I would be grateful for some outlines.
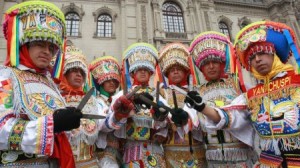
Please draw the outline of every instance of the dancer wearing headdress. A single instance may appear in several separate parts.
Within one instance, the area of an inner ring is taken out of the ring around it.
[[[106,106],[110,107],[112,99],[112,97],[116,92],[119,87],[121,79],[120,76],[120,68],[116,59],[112,56],[103,56],[91,61],[93,62],[89,65],[90,75],[90,83],[96,88],[97,92],[96,97],[101,101],[105,102]],[[121,166],[122,159],[121,156],[122,147],[120,142],[121,140],[114,135],[114,131],[112,131],[108,128],[103,127],[99,133],[99,137],[97,141],[97,147],[102,150],[98,153],[99,165],[101,167],[117,168]],[[105,116],[108,112],[107,110]]]
[[[236,59],[232,44],[226,36],[217,32],[210,31],[208,32],[203,32],[194,39],[190,47],[190,51],[196,66],[203,74],[207,82],[201,84],[198,92],[194,91],[189,92],[186,102],[194,106],[194,109],[201,113],[199,115],[204,140],[206,144],[206,158],[208,163],[208,167],[252,167],[255,159],[255,152],[252,150],[254,130],[251,126],[247,116],[247,109],[246,105],[237,106],[235,98],[239,97],[242,93],[239,84],[231,74],[235,72],[233,63]],[[196,69],[194,72],[195,81],[199,80]],[[218,115],[224,116],[225,119],[216,124],[220,119]],[[192,63],[190,67],[194,67]],[[235,129],[240,127],[240,129]]]
[[[12,7],[5,12],[3,27],[4,36],[7,41],[7,56],[5,62],[5,66],[0,67],[0,79],[1,83],[0,88],[1,101],[0,106],[0,150],[1,160],[0,167],[59,167],[75,167],[74,159],[70,145],[64,131],[70,130],[79,127],[82,115],[81,111],[73,107],[67,107],[65,102],[58,89],[51,79],[59,79],[62,73],[64,56],[66,31],[64,15],[58,7],[51,3],[40,1],[28,1],[16,5]],[[51,77],[49,71],[50,61],[56,55],[56,60],[52,70],[52,78]]]

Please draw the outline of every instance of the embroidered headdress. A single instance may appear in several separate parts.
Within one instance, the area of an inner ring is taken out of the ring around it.
[[[145,68],[149,70],[149,71],[153,73],[155,72],[158,58],[158,52],[155,47],[150,44],[146,43],[135,43],[133,44],[127,48],[123,54],[123,72],[122,76],[125,77],[124,82],[121,83],[125,84],[126,82],[127,88],[131,88],[130,73],[134,73],[134,71],[140,68]]]
[[[172,43],[167,45],[160,51],[159,58],[159,62],[162,69],[162,72],[166,75],[169,69],[170,68],[174,65],[179,65],[183,67],[187,70],[191,69],[190,68],[188,64],[189,52],[187,48],[187,47],[180,43]]]
[[[217,32],[212,31],[208,31],[200,34],[193,40],[190,46],[190,51],[191,55],[194,59],[196,66],[200,69],[202,65],[204,65],[207,61],[211,60],[218,61],[225,63],[226,63],[225,70],[225,72],[227,72],[231,66],[230,61],[231,54],[234,54],[231,51],[233,47],[230,41],[224,34]]]
[[[157,65],[158,52],[151,44],[145,43],[135,43],[128,47],[123,56],[123,60],[128,63],[129,69],[129,73],[131,73],[135,71],[136,69],[141,68],[146,68],[153,72],[155,71],[156,63]]]
[[[261,22],[256,22],[249,25],[245,27],[240,31],[236,37],[235,44],[236,51],[239,59],[242,65],[248,70],[250,70],[250,62],[249,58],[257,53],[263,52],[264,53],[276,54],[280,58],[281,62],[286,63],[289,57],[289,56],[293,54],[296,60],[298,67],[300,63],[299,52],[296,43],[296,37],[294,32],[291,28],[286,25],[282,23],[275,22],[269,21],[259,21]]]
[[[47,41],[52,43],[56,45],[59,49],[55,63],[52,76],[55,78],[59,78],[61,74],[62,70],[63,62],[64,58],[63,57],[65,42],[66,29],[65,28],[65,19],[64,15],[58,7],[51,3],[43,1],[28,1],[15,5],[6,11],[4,16],[3,29],[4,36],[7,41],[7,57],[9,61],[10,66],[19,66],[19,47],[28,42],[37,41]]]
[[[83,55],[82,50],[79,49],[74,46],[70,46],[66,47],[66,54],[65,58],[63,74],[64,74],[69,70],[73,68],[78,68],[82,69],[85,74],[86,78],[87,77],[88,71],[87,66],[86,57]]]
[[[89,68],[91,76],[90,76],[92,81],[91,82],[91,83],[95,82],[99,85],[108,80],[114,79],[120,83],[120,68],[118,64],[118,61],[112,56],[102,56],[93,61],[92,62],[89,66]]]
[[[195,64],[201,71],[201,67],[208,61],[218,61],[222,63],[224,63],[224,70],[223,74],[226,74],[239,73],[235,71],[240,69],[235,66],[235,63],[236,59],[234,49],[232,44],[227,36],[221,33],[213,31],[208,31],[200,34],[194,39],[190,45],[190,49],[189,50],[193,59],[189,62],[191,67],[191,72],[194,77],[194,84],[198,84],[200,83],[199,78],[197,72],[193,66]],[[194,61],[195,63],[192,62]]]

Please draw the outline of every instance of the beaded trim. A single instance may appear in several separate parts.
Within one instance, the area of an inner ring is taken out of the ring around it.
[[[22,150],[21,145],[22,139],[24,132],[25,129],[27,124],[28,124],[28,121],[22,120],[18,119],[20,120],[17,120],[17,121],[12,128],[10,135],[8,139],[9,149],[12,150]]]

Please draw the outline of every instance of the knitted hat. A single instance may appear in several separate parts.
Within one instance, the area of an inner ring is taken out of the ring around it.
[[[28,1],[15,5],[6,11],[4,16],[3,29],[4,36],[7,41],[7,56],[10,61],[10,66],[19,66],[19,47],[28,42],[37,41],[47,41],[52,43],[56,45],[60,50],[57,56],[55,64],[53,73],[53,77],[59,78],[62,70],[63,63],[63,59],[64,45],[66,32],[65,23],[65,19],[64,15],[58,7],[51,3],[43,1]]]
[[[166,45],[160,52],[159,58],[159,62],[162,69],[162,71],[166,76],[168,71],[169,69],[170,68],[175,65],[179,65],[183,67],[187,70],[191,69],[190,68],[188,64],[189,51],[188,51],[187,47],[180,43],[173,43]]]
[[[298,49],[296,43],[296,39],[294,31],[286,25],[282,23],[267,21],[259,21],[261,22],[256,22],[249,25],[243,28],[238,34],[235,41],[235,46],[238,57],[242,65],[248,70],[250,70],[250,60],[249,58],[257,53],[263,52],[264,53],[276,54],[280,59],[284,63],[286,63],[290,55],[293,53],[299,66],[300,61]]]
[[[118,81],[120,84],[120,68],[118,64],[118,61],[112,56],[102,56],[93,61],[92,62],[89,66],[89,69],[92,76],[93,81],[97,82],[98,85],[100,85],[104,82],[108,80],[114,79]]]

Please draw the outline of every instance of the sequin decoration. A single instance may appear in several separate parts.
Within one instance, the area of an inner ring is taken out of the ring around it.
[[[53,108],[53,109],[56,108],[56,105],[53,98],[49,95],[47,94],[42,94],[44,100],[47,106],[48,104],[48,107]]]
[[[154,167],[157,166],[157,159],[154,157],[156,156],[150,155],[147,157],[147,162],[150,166]]]
[[[61,34],[61,30],[62,30],[61,26],[55,18],[47,16],[46,19],[47,26],[50,27],[48,28],[54,31],[59,33],[60,34]]]

